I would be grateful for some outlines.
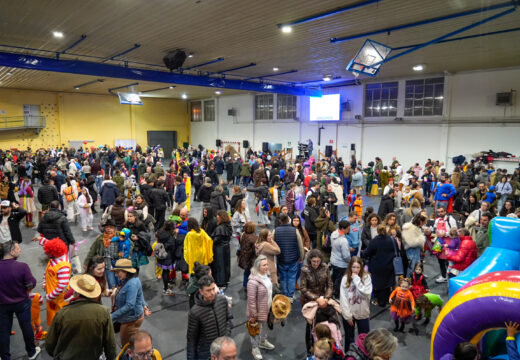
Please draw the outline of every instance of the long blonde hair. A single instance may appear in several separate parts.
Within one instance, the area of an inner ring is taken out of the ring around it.
[[[397,338],[390,333],[387,329],[382,328],[376,329],[369,332],[364,340],[364,345],[367,352],[371,360],[382,360],[386,357],[391,356],[397,347],[398,343]]]

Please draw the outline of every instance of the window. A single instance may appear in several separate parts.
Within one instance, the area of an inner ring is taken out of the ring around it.
[[[211,121],[215,121],[215,101],[213,100],[206,100],[208,101],[204,101],[204,121],[206,122]]]
[[[201,122],[202,120],[202,102],[200,101],[193,101],[195,102],[191,102],[191,121],[194,122]]]
[[[365,117],[395,117],[397,113],[398,82],[389,82],[385,83],[367,84],[365,90]]]
[[[442,115],[443,109],[443,105],[444,77],[439,78],[435,78],[416,80],[412,80],[406,81],[405,103],[404,116],[427,116]]]
[[[255,95],[255,120],[273,120],[274,96],[271,94],[267,94],[265,95]]]
[[[291,95],[283,95],[277,94],[277,119],[296,119],[297,96]]]

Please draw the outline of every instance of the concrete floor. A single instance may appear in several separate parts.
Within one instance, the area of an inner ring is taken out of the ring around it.
[[[142,328],[150,332],[153,336],[154,347],[160,351],[164,359],[182,360],[186,358],[186,329],[188,309],[188,298],[183,291],[177,291],[175,296],[162,296],[162,281],[154,279],[154,265],[151,263],[141,269],[140,278],[143,285],[145,298],[152,310],[152,315],[144,321]],[[267,334],[269,339],[276,347],[275,351],[263,351],[264,359],[269,360],[285,358],[290,359],[305,359],[306,354],[304,337],[305,329],[305,322],[302,316],[300,302],[295,302],[285,327],[277,326]],[[230,285],[225,294],[234,298],[232,311],[234,316],[232,336],[236,341],[239,351],[239,360],[252,359],[250,343],[246,328],[246,296],[242,288],[242,269],[238,268],[235,256],[236,240],[232,245],[232,276]],[[429,360],[430,340],[433,324],[431,322],[426,328],[420,327],[419,337],[409,333],[398,333],[399,345],[393,357],[394,359],[411,360]],[[35,234],[35,230],[29,229],[22,225],[23,243],[21,256],[19,260],[28,263],[38,282],[37,291],[42,292],[41,283],[45,266],[45,257],[40,246],[30,241]],[[424,271],[429,277],[428,281],[432,292],[447,298],[448,290],[447,284],[437,285],[433,280],[439,273],[436,258],[427,257]],[[372,307],[370,328],[393,328],[388,309]],[[78,247],[81,258],[85,257],[90,245],[98,234],[97,230],[84,235],[79,226],[72,224],[72,228],[76,241],[86,241]],[[26,359],[23,341],[17,322],[14,320],[14,329],[18,333],[11,337],[11,351],[13,359]],[[372,206],[377,210],[380,197],[365,197],[365,206]],[[201,203],[193,203],[190,215],[200,219]],[[254,214],[254,204],[251,198],[249,202],[251,214]],[[40,359],[51,359],[43,350]],[[42,321],[45,322],[45,307],[42,307]],[[99,213],[94,220],[95,225],[100,221]],[[257,215],[252,215],[254,220]],[[435,310],[434,317],[438,314]],[[344,212],[340,210],[340,216]]]

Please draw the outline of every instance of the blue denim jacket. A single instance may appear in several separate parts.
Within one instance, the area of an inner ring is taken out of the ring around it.
[[[122,323],[126,323],[134,321],[140,318],[144,312],[144,306],[148,305],[144,299],[142,287],[139,278],[135,277],[128,280],[118,293],[115,300],[116,310],[111,315],[113,320]]]

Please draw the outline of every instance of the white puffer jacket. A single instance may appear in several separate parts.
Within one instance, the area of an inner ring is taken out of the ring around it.
[[[402,238],[404,245],[406,251],[410,248],[422,248],[424,245],[426,240],[421,228],[414,225],[410,222],[403,225],[402,232]]]

